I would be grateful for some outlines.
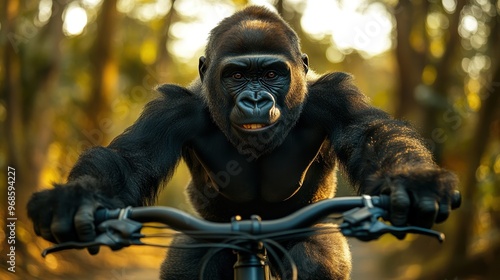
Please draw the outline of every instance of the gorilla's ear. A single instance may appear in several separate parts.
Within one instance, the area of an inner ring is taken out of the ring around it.
[[[305,73],[307,74],[308,70],[309,70],[309,66],[308,66],[309,64],[308,55],[304,53],[303,52],[302,57],[303,65]]]
[[[198,66],[200,78],[203,83],[205,73],[207,69],[207,67],[205,63],[206,59],[204,56],[201,56],[199,59],[199,66]]]

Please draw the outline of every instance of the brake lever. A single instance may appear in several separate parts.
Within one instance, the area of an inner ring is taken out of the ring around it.
[[[353,209],[344,213],[343,218],[343,222],[340,226],[341,232],[346,236],[356,238],[363,241],[371,241],[379,238],[384,234],[389,233],[397,237],[397,233],[415,233],[434,237],[441,243],[444,241],[445,237],[443,233],[429,229],[414,226],[396,227],[385,223],[379,220],[379,218],[387,218],[387,211],[377,207],[373,207],[372,205],[366,205],[365,207]]]
[[[97,236],[94,241],[88,242],[64,242],[45,249],[42,252],[42,258],[49,254],[70,249],[82,249],[97,246],[109,246],[112,250],[116,250],[133,245],[145,245],[140,239],[144,236],[139,232],[142,228],[142,224],[128,219],[122,220],[108,220],[102,223],[98,226],[98,230],[102,233]]]
[[[388,233],[390,233],[395,236],[399,233],[412,233],[424,235],[436,238],[440,243],[444,242],[445,238],[445,237],[444,233],[443,233],[433,230],[425,228],[413,226],[399,227],[391,226],[379,221],[378,223],[385,225],[383,226],[384,228],[380,230],[385,232],[381,234]]]
[[[378,220],[378,218],[387,215],[386,211],[380,208],[367,206],[360,208],[355,208],[343,213],[343,222],[340,226],[340,229],[343,235],[349,237],[354,237],[360,240],[365,241],[369,241],[377,239],[384,233],[380,233],[383,225],[386,225]]]

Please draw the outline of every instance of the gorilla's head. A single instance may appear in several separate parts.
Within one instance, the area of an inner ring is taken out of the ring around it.
[[[299,118],[307,92],[306,76],[308,69],[308,56],[301,53],[298,37],[288,24],[278,15],[264,8],[254,6],[245,9],[225,19],[211,31],[205,54],[199,60],[199,73],[210,112],[215,122],[233,144],[240,149],[244,148],[255,156],[260,156],[280,145]]]

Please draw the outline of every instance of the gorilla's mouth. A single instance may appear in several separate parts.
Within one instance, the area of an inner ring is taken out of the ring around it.
[[[253,123],[243,124],[237,125],[238,128],[243,131],[248,132],[257,132],[265,130],[269,128],[270,128],[276,124],[276,122],[272,122],[274,123]]]
[[[257,124],[244,124],[243,123],[242,128],[249,130],[254,130],[263,128],[269,126],[265,124],[259,124],[255,123]]]

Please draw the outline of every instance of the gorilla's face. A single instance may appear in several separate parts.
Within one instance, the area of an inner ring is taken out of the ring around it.
[[[290,86],[290,68],[287,62],[278,56],[264,55],[244,55],[224,59],[220,65],[222,90],[227,97],[232,99],[233,103],[229,113],[229,118],[232,130],[240,139],[246,140],[250,136],[262,136],[265,134],[270,138],[274,133],[274,126],[277,126],[281,118],[281,112],[285,106],[284,102]]]
[[[250,153],[257,157],[272,150],[281,144],[299,118],[307,94],[306,75],[308,68],[308,60],[306,54],[301,54],[296,34],[279,18],[275,21],[242,18],[234,16],[222,23],[212,31],[205,57],[200,58],[199,71],[210,112],[215,122],[232,143],[243,153]]]

